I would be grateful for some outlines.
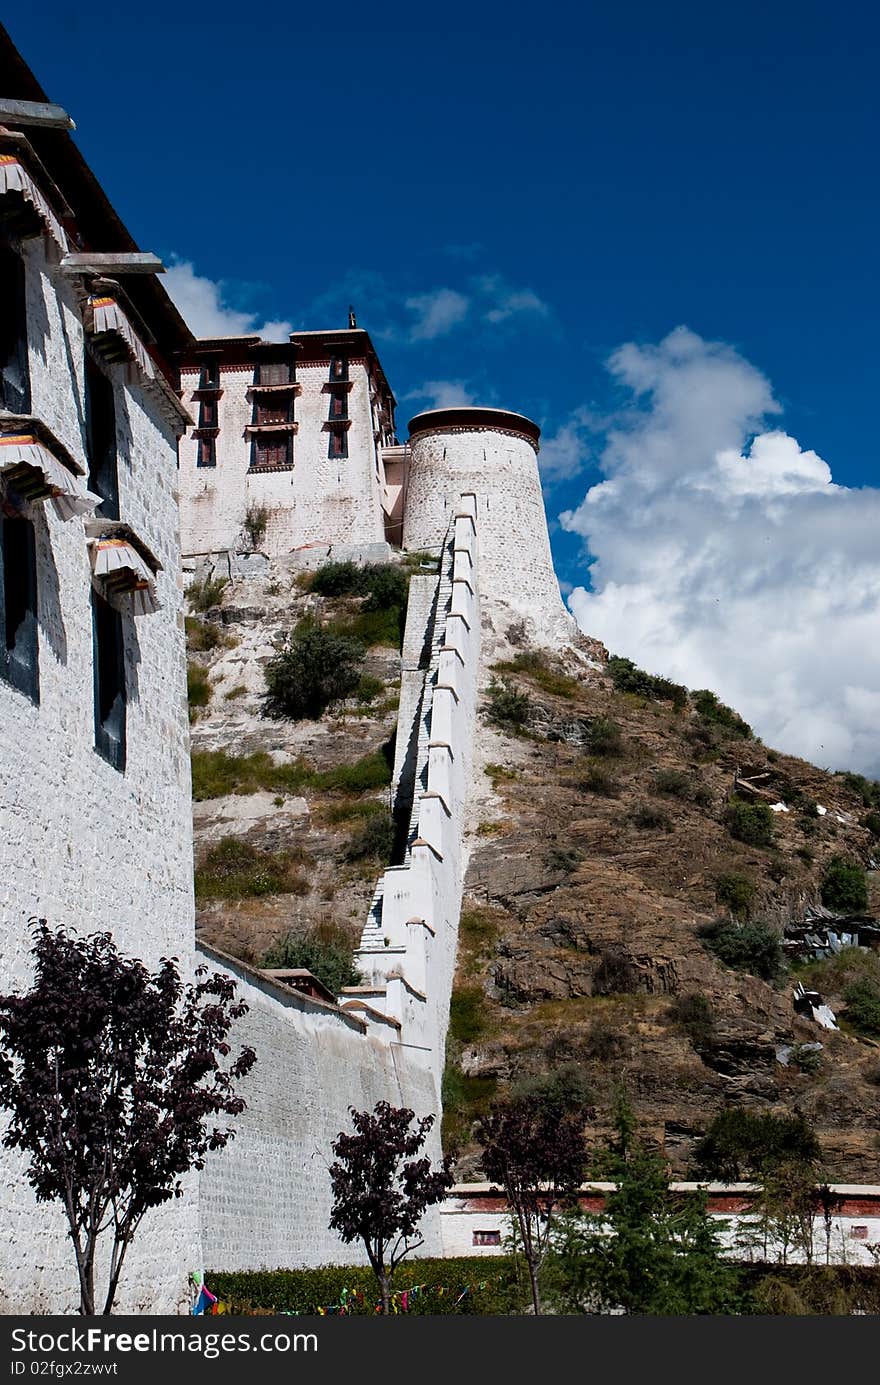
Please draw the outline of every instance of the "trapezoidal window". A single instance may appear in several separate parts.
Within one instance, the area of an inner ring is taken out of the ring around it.
[[[14,414],[30,414],[31,403],[28,352],[25,274],[23,257],[4,242],[0,242],[0,406]]]
[[[105,519],[119,519],[119,509],[116,416],[113,383],[97,364],[88,352],[85,359],[85,409],[89,475],[88,488],[102,497],[103,503],[100,508],[100,518]]]
[[[28,518],[3,518],[0,522],[0,561],[2,565],[2,580],[0,584],[0,627],[2,631],[0,642],[0,675],[34,702],[39,703],[36,548],[34,526]]]
[[[292,421],[293,397],[282,393],[280,396],[273,396],[258,398],[255,402],[255,413],[254,422],[259,425],[277,423],[286,423]]]
[[[213,437],[201,437],[197,439],[197,467],[212,467],[216,466],[216,439]]]
[[[275,434],[253,437],[252,442],[251,469],[289,468],[291,464],[291,440],[289,434],[285,433],[281,435]]]
[[[256,383],[263,386],[284,385],[291,383],[291,372],[290,363],[284,359],[280,361],[263,361],[258,364],[256,374]]]
[[[202,399],[199,403],[199,417],[198,428],[209,428],[218,426],[218,404],[216,399]]]
[[[95,749],[110,765],[121,772],[126,768],[126,723],[127,695],[125,673],[123,624],[121,613],[107,602],[94,588],[92,596],[94,718],[95,726]]]
[[[215,389],[220,387],[220,367],[219,360],[214,360],[201,363],[198,389]]]
[[[328,454],[330,458],[347,458],[348,454],[348,436],[346,430],[338,429],[331,429],[329,435],[329,450]]]
[[[348,379],[348,359],[338,356],[332,356],[330,360],[330,370],[329,377],[331,381]]]
[[[330,394],[329,417],[332,419],[346,419],[348,416],[348,397],[346,392],[339,392]]]

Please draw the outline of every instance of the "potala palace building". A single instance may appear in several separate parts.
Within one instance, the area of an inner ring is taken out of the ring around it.
[[[512,627],[534,643],[559,646],[577,637],[554,576],[537,464],[539,428],[516,412],[483,408],[431,409],[412,420],[406,442],[397,441],[394,398],[368,333],[358,328],[298,332],[281,345],[251,336],[195,341],[163,289],[156,259],[138,249],[75,146],[66,113],[55,106],[0,28],[0,755],[0,897],[0,993],[27,986],[30,978],[28,919],[35,916],[88,933],[109,929],[120,949],[152,965],[174,955],[188,974],[201,962],[235,976],[250,1009],[233,1036],[258,1050],[235,1139],[178,1198],[148,1216],[127,1259],[119,1311],[172,1313],[188,1306],[187,1275],[205,1265],[236,1269],[353,1261],[361,1254],[329,1233],[330,1184],[321,1152],[347,1123],[348,1106],[370,1107],[381,1099],[438,1114],[465,861],[464,828],[477,723],[477,694],[488,647]],[[266,517],[261,552],[313,566],[329,557],[375,561],[402,549],[436,554],[439,572],[413,576],[404,641],[394,784],[398,811],[409,819],[405,853],[377,882],[358,951],[364,983],[331,1003],[195,943],[190,773],[183,612],[185,574],[207,564],[244,575],[254,560],[243,537],[254,512]],[[0,1163],[0,1312],[75,1312],[79,1294],[65,1225],[54,1207],[35,1203],[20,1158],[2,1149]],[[425,1218],[426,1254],[498,1245],[499,1207],[477,1187]]]

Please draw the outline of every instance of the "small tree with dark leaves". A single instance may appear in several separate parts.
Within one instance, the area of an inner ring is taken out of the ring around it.
[[[390,1311],[392,1275],[402,1259],[424,1243],[417,1226],[428,1207],[442,1200],[453,1181],[450,1156],[435,1168],[427,1156],[417,1157],[435,1120],[432,1114],[416,1121],[413,1111],[380,1101],[372,1113],[349,1108],[355,1132],[340,1132],[331,1147],[336,1159],[329,1169],[333,1198],[330,1225],[346,1244],[361,1240],[377,1280],[384,1314]]]
[[[244,1047],[233,1057],[226,1039],[231,1026],[248,1008],[235,998],[235,981],[200,967],[192,984],[182,981],[174,960],[164,958],[153,973],[140,961],[120,955],[107,932],[84,938],[34,919],[35,981],[27,993],[0,996],[0,1105],[11,1113],[3,1144],[29,1155],[28,1178],[39,1201],[61,1203],[75,1251],[83,1315],[96,1313],[96,1257],[101,1237],[108,1232],[112,1241],[102,1313],[111,1314],[126,1253],[147,1211],[182,1194],[184,1175],[204,1167],[206,1152],[223,1148],[235,1131],[213,1125],[210,1117],[238,1115],[246,1105],[233,1086],[255,1063],[254,1050]]]
[[[528,1272],[535,1315],[541,1314],[539,1271],[549,1248],[555,1213],[575,1202],[577,1190],[584,1176],[586,1155],[583,1125],[592,1113],[578,1094],[569,1094],[548,1085],[546,1090],[539,1087],[494,1105],[476,1127],[476,1138],[482,1146],[482,1166],[487,1178],[503,1188],[513,1215]]]

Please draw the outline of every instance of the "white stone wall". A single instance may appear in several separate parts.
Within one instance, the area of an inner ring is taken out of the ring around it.
[[[359,964],[368,979],[387,986],[385,1011],[402,1022],[405,1040],[425,1046],[439,1086],[443,1069],[465,868],[463,834],[476,720],[476,694],[481,632],[478,568],[477,496],[462,495],[447,523],[447,537],[437,581],[441,594],[448,588],[449,609],[437,612],[443,634],[434,669],[427,669],[431,700],[422,752],[428,775],[424,789],[417,783],[415,815],[418,823],[408,863],[385,870],[382,885],[382,908],[379,935],[369,920],[362,937]],[[397,734],[405,739],[409,734],[409,725],[401,718]],[[419,644],[415,626],[408,632],[411,651]],[[427,615],[428,607],[420,591],[420,607]],[[411,696],[402,716],[411,717]]]
[[[432,1072],[421,1053],[365,1031],[362,1022],[282,987],[244,965],[206,948],[203,959],[213,970],[223,970],[235,978],[250,1010],[233,1031],[236,1043],[250,1043],[259,1060],[239,1089],[249,1105],[233,1122],[238,1133],[224,1150],[208,1157],[201,1193],[205,1268],[228,1270],[367,1263],[361,1244],[345,1245],[328,1227],[331,1203],[328,1165],[333,1161],[331,1142],[342,1129],[352,1129],[347,1108],[372,1109],[380,1099],[411,1108],[418,1116],[439,1112],[439,1096]],[[421,1227],[425,1255],[440,1255],[439,1210],[427,1213]],[[435,1124],[426,1151],[434,1160],[439,1158],[439,1127]]]
[[[452,1189],[441,1207],[440,1220],[442,1255],[446,1258],[475,1255],[492,1257],[505,1254],[511,1234],[512,1218],[501,1206],[503,1199],[499,1197],[481,1197],[479,1190],[487,1185],[460,1185]],[[853,1212],[834,1215],[831,1219],[828,1246],[830,1264],[873,1265],[880,1241],[880,1196],[875,1189],[860,1189],[862,1199],[867,1192],[875,1205],[872,1212]],[[709,1214],[717,1224],[720,1243],[735,1260],[763,1259],[763,1247],[750,1254],[744,1242],[754,1235],[754,1217],[742,1212],[715,1211],[710,1208]],[[815,1217],[812,1230],[814,1263],[826,1263],[826,1229],[823,1217]],[[496,1231],[501,1239],[498,1245],[475,1244],[475,1233]],[[804,1263],[806,1257],[803,1249],[787,1248],[787,1263]],[[770,1241],[767,1247],[767,1258],[772,1261],[782,1260],[782,1247]],[[685,1194],[695,1191],[697,1185],[690,1183],[671,1184],[672,1190]]]
[[[28,918],[35,915],[88,932],[110,930],[120,948],[154,966],[162,955],[176,955],[187,972],[192,967],[194,924],[189,766],[177,507],[175,500],[175,439],[151,395],[126,382],[124,366],[110,367],[115,388],[118,428],[120,512],[162,561],[158,582],[161,613],[126,620],[126,673],[129,689],[126,773],[111,768],[94,750],[90,570],[82,519],[62,523],[48,502],[32,506],[38,541],[40,706],[0,680],[0,894],[3,928],[0,937],[0,975],[4,992],[29,984]],[[84,339],[75,294],[41,239],[26,242],[32,408],[85,466],[83,403]],[[35,1203],[17,1158],[0,1150],[0,1312],[65,1312],[79,1304],[73,1258],[62,1220],[52,1207]],[[127,1260],[121,1304],[128,1311],[172,1311],[186,1299],[186,1272],[200,1265],[195,1183],[186,1196],[147,1217]]]
[[[411,456],[404,520],[405,549],[438,551],[460,493],[471,491],[477,495],[477,520],[480,536],[480,586],[485,609],[525,622],[533,643],[561,645],[571,640],[576,626],[563,605],[553,565],[535,449],[524,435],[477,425],[418,432],[411,438]]]
[[[296,377],[302,391],[294,402],[294,417],[299,427],[292,440],[293,468],[286,471],[248,472],[252,445],[244,430],[251,421],[252,404],[247,392],[253,380],[253,368],[221,366],[216,467],[197,467],[197,440],[190,434],[180,442],[180,487],[182,544],[185,556],[239,549],[244,515],[249,502],[267,506],[271,512],[263,551],[270,557],[279,557],[302,545],[314,543],[365,545],[384,542],[383,493],[384,482],[374,430],[374,413],[365,363],[350,361],[348,457],[330,459],[327,423],[330,396],[326,389],[330,362],[297,366]],[[198,373],[190,370],[183,375],[184,399],[195,419],[198,415],[198,400],[191,397],[198,384]]]

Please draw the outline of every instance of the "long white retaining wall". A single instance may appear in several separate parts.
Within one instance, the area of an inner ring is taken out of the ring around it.
[[[439,1087],[442,1072],[463,885],[463,825],[475,729],[480,640],[480,613],[475,494],[467,493],[460,497],[441,559],[437,591],[449,590],[448,609],[435,612],[443,634],[436,644],[436,658],[426,672],[426,686],[420,708],[431,693],[423,755],[416,767],[414,823],[404,864],[387,869],[380,884],[381,915],[370,917],[357,959],[365,976],[375,987],[386,987],[383,1009],[402,1023],[406,1041],[424,1046]],[[401,718],[397,736],[409,738],[412,731]]]
[[[249,1010],[236,1027],[234,1041],[254,1046],[259,1062],[240,1088],[248,1107],[234,1122],[238,1134],[225,1150],[209,1157],[200,1185],[204,1264],[214,1270],[362,1262],[362,1247],[345,1245],[329,1230],[331,1142],[340,1130],[350,1128],[349,1107],[371,1109],[380,1099],[437,1117],[426,1152],[440,1158],[440,1093],[463,883],[463,826],[475,726],[480,637],[475,495],[464,495],[450,526],[433,598],[420,589],[417,619],[432,647],[420,696],[411,695],[401,710],[397,737],[409,739],[421,715],[413,819],[405,864],[384,871],[358,956],[365,984],[344,994],[341,1008],[298,993],[221,952],[203,947],[201,961],[234,977]],[[424,1254],[441,1254],[440,1212],[435,1207],[423,1220]],[[412,628],[413,649],[419,646],[418,632]]]

